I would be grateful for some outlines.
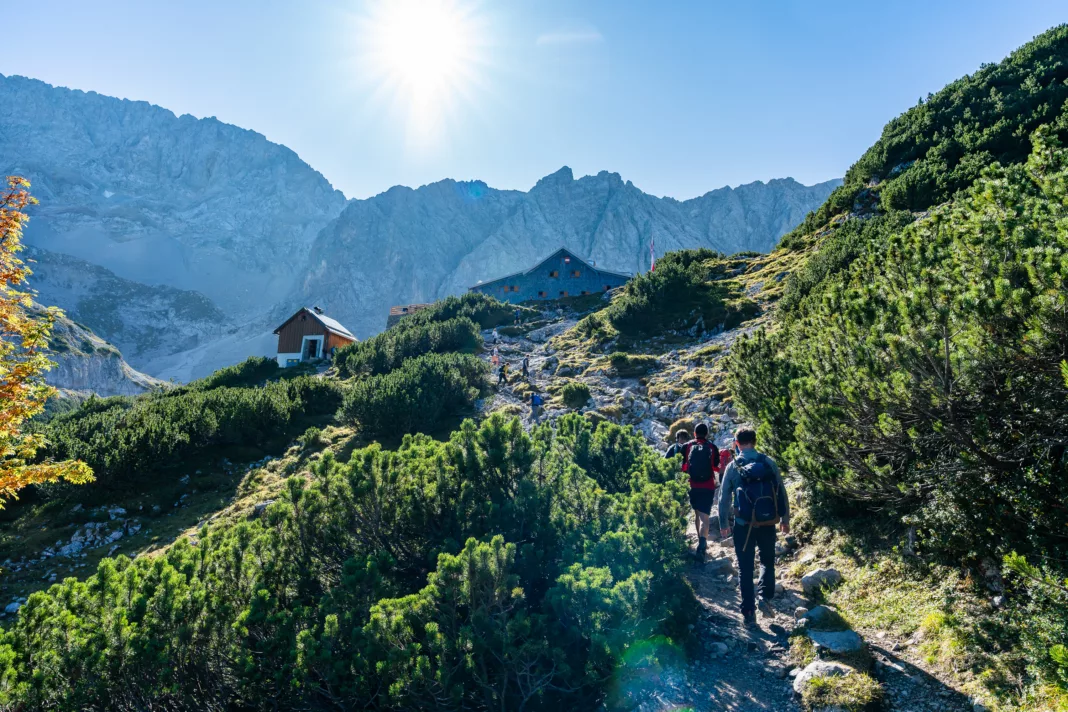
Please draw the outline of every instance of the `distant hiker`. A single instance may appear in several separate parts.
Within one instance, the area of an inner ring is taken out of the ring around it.
[[[741,608],[745,622],[751,624],[755,622],[755,598],[753,578],[755,555],[758,549],[761,568],[759,582],[761,598],[759,608],[764,616],[771,618],[774,614],[769,603],[775,596],[775,559],[776,525],[784,534],[789,533],[789,504],[779,468],[772,459],[756,450],[756,433],[752,428],[742,427],[735,432],[737,455],[727,467],[722,482],[718,505],[721,533],[724,538],[732,534],[738,563],[742,603]],[[733,530],[727,527],[732,506],[735,516]]]
[[[514,311],[514,325],[519,325],[521,321],[521,310],[517,307]]]
[[[499,387],[502,383],[507,385],[508,366],[507,362],[503,362],[498,370],[498,385]]]
[[[720,475],[720,482],[722,483],[727,467],[734,459],[734,450],[733,445],[731,447],[720,449],[719,458],[719,466],[718,471]]]
[[[491,356],[491,362],[494,367],[499,366],[500,362],[500,357],[498,352],[495,347]]]
[[[717,487],[716,476],[719,452],[714,443],[707,442],[708,428],[707,423],[699,423],[694,430],[695,438],[682,446],[683,462],[683,471],[688,474],[690,483],[689,500],[694,510],[696,531],[698,536],[698,543],[694,556],[703,564],[709,530],[709,521]]]
[[[531,416],[532,420],[537,420],[540,416],[542,406],[544,402],[542,396],[536,391],[531,394]]]
[[[492,336],[493,342],[495,345],[499,343],[500,338],[499,335],[497,328],[495,327],[492,332]]]
[[[666,460],[678,455],[682,454],[685,444],[690,440],[690,436],[689,432],[681,428],[676,434],[676,442],[670,446],[664,456]]]
[[[529,379],[529,356],[525,355],[521,362],[522,370],[522,377]]]

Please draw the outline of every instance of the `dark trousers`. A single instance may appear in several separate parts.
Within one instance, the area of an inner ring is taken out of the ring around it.
[[[775,556],[776,526],[757,527],[736,523],[733,529],[733,540],[738,562],[742,602],[741,609],[743,614],[755,612],[755,595],[753,578],[756,554],[758,550],[761,568],[758,583],[762,598],[769,601],[773,599],[775,592]]]

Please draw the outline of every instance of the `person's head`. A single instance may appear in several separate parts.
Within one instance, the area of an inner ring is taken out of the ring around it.
[[[676,442],[680,444],[690,441],[690,436],[689,432],[684,429],[680,429],[676,434]]]
[[[744,426],[737,429],[735,433],[735,440],[740,449],[746,449],[755,447],[756,441],[756,431],[752,428]]]
[[[701,439],[707,439],[709,429],[707,424],[702,422],[697,425],[694,432],[696,438]]]

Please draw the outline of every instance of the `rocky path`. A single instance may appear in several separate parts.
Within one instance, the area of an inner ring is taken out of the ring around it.
[[[686,572],[704,612],[694,628],[698,652],[688,664],[650,677],[644,685],[628,691],[621,707],[649,712],[692,708],[696,711],[727,710],[742,712],[769,710],[787,712],[800,709],[794,698],[787,659],[788,635],[794,624],[792,615],[785,611],[792,597],[781,600],[775,618],[758,617],[757,626],[745,626],[740,615],[738,601],[738,579],[734,564],[733,544],[728,540],[724,543],[710,541],[707,562],[704,566],[691,565]],[[696,543],[696,534],[691,524],[689,534],[691,545]]]

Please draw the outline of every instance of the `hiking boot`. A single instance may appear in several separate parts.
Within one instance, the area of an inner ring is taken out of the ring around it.
[[[775,618],[775,612],[771,605],[767,600],[761,599],[758,605],[758,609],[763,617],[768,618]]]
[[[756,616],[755,612],[749,612],[747,613],[743,613],[743,624],[747,626],[756,626]]]
[[[699,541],[697,546],[695,555],[699,560],[703,561],[707,548],[707,539],[704,537],[699,537]]]

